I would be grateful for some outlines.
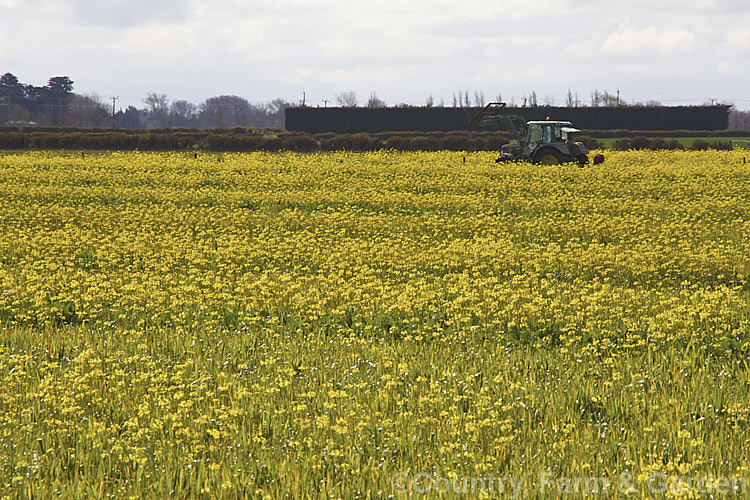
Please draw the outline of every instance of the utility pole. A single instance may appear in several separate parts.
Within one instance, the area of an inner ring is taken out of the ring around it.
[[[324,104],[324,108],[327,108],[327,103],[330,101],[325,99],[322,101]]]
[[[113,131],[116,127],[115,126],[115,106],[116,100],[120,97],[116,96],[111,96],[112,102],[112,127]]]

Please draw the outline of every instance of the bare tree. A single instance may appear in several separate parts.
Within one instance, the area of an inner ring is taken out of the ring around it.
[[[245,127],[250,126],[251,121],[252,107],[247,100],[241,97],[233,95],[223,95],[210,98],[203,102],[200,107],[200,117],[202,122],[208,126],[223,128],[226,127]]]
[[[485,105],[485,99],[483,91],[475,91],[474,94],[474,102],[476,107],[484,107]]]
[[[425,105],[425,107],[433,107],[434,105],[434,99],[432,95],[429,95],[426,100]]]
[[[111,124],[112,118],[108,107],[97,94],[93,94],[83,95],[74,94],[67,107],[63,120],[65,124],[81,127],[105,127]]]
[[[380,99],[378,97],[375,91],[372,91],[368,99],[366,106],[369,108],[379,108],[386,107],[386,103]]]
[[[619,94],[610,94],[606,89],[602,94],[596,89],[592,94],[592,98],[591,105],[594,107],[601,107],[599,106],[607,107],[618,106],[620,102]]]
[[[565,103],[566,107],[581,107],[581,102],[578,93],[573,93],[569,88],[566,96]]]
[[[276,98],[266,105],[253,107],[256,111],[254,114],[254,121],[253,126],[284,128],[285,124],[285,109],[291,106],[290,103],[280,98]]]
[[[342,107],[357,107],[358,103],[355,91],[343,91],[335,96],[337,103]]]
[[[148,107],[148,125],[154,127],[166,127],[168,124],[169,106],[167,96],[166,94],[149,93],[143,101]]]
[[[279,114],[283,114],[285,109],[291,106],[291,104],[283,99],[277,98],[269,102],[267,106],[266,106],[270,113],[270,114],[274,115]]]
[[[160,112],[167,112],[169,107],[167,95],[165,94],[149,93],[143,101],[148,107],[149,112],[155,113]]]
[[[733,106],[730,110],[728,128],[734,130],[750,130],[750,111],[741,111],[737,109]]]
[[[184,127],[191,126],[198,115],[198,107],[194,104],[185,100],[177,100],[172,103],[169,110],[169,117],[171,126]]]

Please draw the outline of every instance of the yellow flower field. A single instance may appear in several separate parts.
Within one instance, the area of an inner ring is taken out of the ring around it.
[[[548,498],[567,495],[685,497],[750,494],[750,242],[750,167],[738,151],[608,151],[606,164],[595,166],[494,165],[492,153],[408,153],[234,154],[30,152],[0,155],[0,497],[377,498],[416,496]]]

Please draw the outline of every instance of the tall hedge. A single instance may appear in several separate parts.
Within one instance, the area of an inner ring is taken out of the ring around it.
[[[0,127],[0,149],[17,150],[29,148],[40,149],[106,150],[140,150],[159,151],[178,150],[193,151],[197,150],[214,151],[289,151],[304,152],[345,150],[352,151],[368,151],[382,149],[390,149],[402,151],[435,151],[442,150],[465,151],[498,151],[502,145],[510,140],[508,134],[501,132],[460,131],[456,132],[394,132],[343,134],[325,133],[317,134],[241,128],[203,130],[193,129],[154,129],[138,131],[126,130],[60,128],[44,127]],[[648,148],[655,149],[673,149],[683,147],[666,132],[660,137],[657,132],[644,132],[635,135],[629,131],[620,136],[614,147],[618,149]],[[616,131],[585,131],[578,138],[591,149],[597,149],[600,145],[597,138],[608,137]],[[732,144],[711,141],[696,141],[695,147],[727,148]],[[691,133],[696,137],[717,137],[717,133],[704,131]],[[745,134],[732,132],[726,133],[735,136],[750,136],[750,131]]]

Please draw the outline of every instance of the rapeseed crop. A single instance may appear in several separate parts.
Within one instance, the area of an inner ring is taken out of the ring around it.
[[[606,164],[593,167],[512,165],[497,167],[487,153],[380,153],[272,154],[101,153],[32,152],[0,155],[0,486],[2,497],[149,497],[368,498],[426,494],[459,497],[603,495],[690,497],[721,494],[748,495],[750,302],[750,170],[739,151],[612,151]]]

